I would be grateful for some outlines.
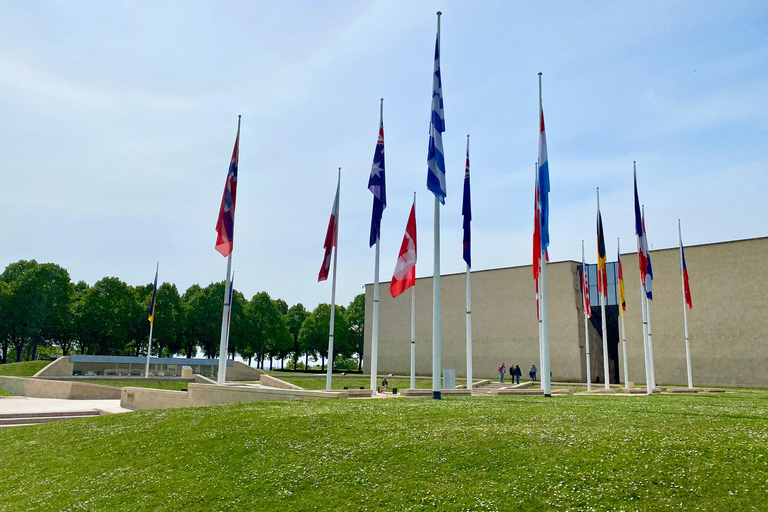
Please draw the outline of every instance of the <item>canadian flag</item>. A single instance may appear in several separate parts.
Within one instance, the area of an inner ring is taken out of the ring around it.
[[[331,256],[333,248],[337,246],[339,206],[339,190],[340,182],[338,183],[336,193],[326,235],[324,245],[325,252],[321,269],[320,270],[318,278],[318,282],[327,280],[331,265]]]
[[[408,219],[406,228],[390,287],[390,292],[392,297],[396,297],[415,284],[415,267],[417,260],[416,224],[415,215],[415,202],[414,202]]]

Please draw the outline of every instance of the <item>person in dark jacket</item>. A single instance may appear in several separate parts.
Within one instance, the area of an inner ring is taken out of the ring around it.
[[[515,365],[514,372],[516,383],[519,384],[520,382],[520,378],[522,375],[519,365]]]
[[[531,380],[535,382],[536,380],[537,369],[535,365],[535,364],[532,363],[529,373]]]

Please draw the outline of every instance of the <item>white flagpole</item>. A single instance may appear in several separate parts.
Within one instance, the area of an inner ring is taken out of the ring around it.
[[[647,394],[652,394],[652,390],[650,372],[650,363],[648,341],[647,311],[646,308],[646,297],[644,285],[641,279],[640,287],[643,330],[643,342],[645,365],[646,380]]]
[[[226,380],[226,365],[228,357],[227,321],[229,314],[229,291],[231,284],[231,271],[232,251],[227,258],[227,270],[224,294],[224,304],[222,320],[219,360],[217,382],[218,385],[224,385]]]
[[[541,275],[540,300],[542,312],[542,350],[543,358],[541,362],[541,368],[542,374],[541,379],[544,396],[551,397],[550,357],[549,336],[549,330],[547,300],[546,253],[542,250],[541,259]],[[537,126],[540,122],[542,113],[542,96],[541,79],[542,73],[538,73],[539,79],[539,117],[537,121]]]
[[[232,251],[231,249],[227,259],[227,266],[226,279],[224,293],[224,303],[220,341],[219,360],[217,380],[217,385],[224,385],[226,381],[226,365],[228,357],[228,341],[227,322],[229,314],[229,298],[231,282],[231,273]],[[239,151],[240,147],[239,140],[241,117],[242,116],[238,115],[237,148],[237,161],[239,166]]]
[[[543,351],[543,314],[541,298],[542,293],[541,268],[542,263],[540,259],[539,268],[539,276],[537,280],[538,292],[536,299],[537,299],[537,309],[539,352],[539,367],[542,371],[541,375],[543,375],[543,369],[542,364],[544,358]],[[538,161],[535,164],[535,176],[536,188],[538,192]],[[540,378],[540,383],[541,389],[544,389],[543,378]],[[540,196],[536,206],[538,212],[540,208]],[[541,260],[545,257],[545,255],[542,250]]]
[[[230,337],[231,321],[231,316],[232,304],[233,292],[231,288],[230,290],[229,309],[228,313],[227,330],[227,345],[228,347]],[[234,286],[233,285],[234,275],[234,271],[231,278],[231,283],[230,287]]]
[[[440,203],[436,195],[435,197],[434,208],[434,252],[433,275],[433,360],[432,368],[433,378],[432,392],[433,390],[433,399],[441,399],[441,315],[440,292]],[[440,17],[442,13],[437,11],[437,43],[439,49],[440,37]]]
[[[466,268],[466,349],[467,368],[466,375],[467,381],[466,388],[472,390],[473,378],[472,340],[471,315],[471,297],[470,274],[470,267],[467,263]],[[469,153],[469,133],[467,136],[467,156]]]
[[[683,271],[683,247],[682,243],[680,219],[678,219],[679,242],[680,252],[680,260],[681,280],[683,299],[684,326],[686,354],[688,387],[691,389],[693,388],[692,381],[692,373],[690,353],[689,334],[687,316],[687,306],[685,294],[685,281]]]
[[[410,354],[411,358],[410,387],[411,389],[415,389],[415,317],[416,313],[415,296],[416,284],[412,286],[411,300],[412,304],[411,311],[411,350]],[[415,211],[416,193],[414,190],[414,201],[413,206]],[[414,278],[415,276],[415,268],[414,270]]]
[[[329,391],[332,389],[332,373],[334,357],[334,340],[335,318],[335,304],[336,282],[338,244],[338,232],[340,209],[337,204],[337,214],[335,220],[333,250],[334,257],[333,262],[332,293],[331,305],[329,335],[328,356],[328,364],[326,380],[326,390]],[[340,179],[341,167],[339,167],[338,171],[337,190],[340,203]]]
[[[629,383],[628,375],[627,352],[625,334],[626,336],[622,305],[620,302],[621,298],[619,296],[619,309],[620,321],[621,333],[623,352],[624,374],[625,385],[625,389],[628,389],[628,381]],[[617,239],[617,254],[620,259],[620,239]]]
[[[605,308],[605,303],[607,299],[607,282],[603,282],[603,293],[598,293],[601,307],[602,327],[603,356],[605,389],[610,389],[609,368],[608,348],[607,337],[607,328]],[[600,211],[599,206],[599,186],[597,189],[597,198],[598,216]],[[601,279],[601,273],[598,262],[598,283]],[[598,260],[600,256],[598,251]],[[603,241],[604,239],[604,232],[603,234]],[[602,296],[604,292],[605,297]]]
[[[587,390],[591,392],[591,359],[590,352],[589,333],[588,316],[586,308],[586,301],[583,294],[589,294],[588,283],[588,274],[585,259],[584,240],[582,240],[582,287],[586,284],[588,289],[583,290],[582,304],[584,309],[584,321],[586,345],[586,364],[587,386]]]
[[[655,372],[655,368],[653,352],[652,332],[651,323],[651,301],[647,298],[647,294],[645,294],[646,308],[647,329],[648,345],[649,349],[650,375],[652,385],[652,389],[656,389]],[[644,223],[644,204],[642,207],[642,213],[643,225]]]
[[[149,378],[149,371],[151,351],[155,311],[157,305],[156,301],[157,295],[157,283],[155,283],[155,289],[153,293],[152,316],[152,321],[150,324],[150,329],[147,354],[145,370],[145,378]],[[156,276],[158,275],[159,269],[159,260],[156,267]]]

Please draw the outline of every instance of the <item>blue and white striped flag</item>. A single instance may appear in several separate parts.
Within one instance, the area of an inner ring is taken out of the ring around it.
[[[439,37],[436,41],[434,66],[432,103],[428,159],[428,171],[427,186],[442,204],[445,204],[446,191],[445,164],[442,139],[442,134],[445,130],[440,65]]]

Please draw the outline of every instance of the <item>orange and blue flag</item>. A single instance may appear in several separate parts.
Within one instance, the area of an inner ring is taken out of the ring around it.
[[[617,263],[618,283],[619,305],[619,311],[620,317],[623,317],[626,311],[626,299],[624,282],[623,277],[623,273],[622,266],[620,258],[620,254],[617,250]]]

